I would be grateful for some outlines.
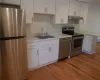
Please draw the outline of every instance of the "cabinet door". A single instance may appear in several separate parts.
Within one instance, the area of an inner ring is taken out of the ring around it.
[[[49,62],[48,59],[49,61],[48,57],[49,57],[48,47],[44,47],[46,48],[39,49],[39,65],[43,65],[48,63]]]
[[[45,13],[46,11],[46,7],[45,0],[34,0],[34,13]]]
[[[34,68],[38,67],[38,49],[34,48],[29,50],[28,51],[28,67],[30,70]]]
[[[58,24],[64,24],[68,23],[68,14],[69,4],[69,0],[56,0],[56,10],[55,23]]]
[[[49,59],[48,57],[50,63],[51,62],[58,60],[59,48],[59,39],[55,40],[53,40],[49,42]]]
[[[47,14],[54,14],[55,12],[55,0],[34,0],[34,13],[38,13]]]
[[[25,10],[26,16],[26,23],[32,23],[33,21],[33,0],[21,0],[21,8]]]
[[[46,2],[47,14],[55,14],[55,0],[46,0]]]
[[[80,16],[81,4],[79,1],[74,0],[70,0],[70,1],[69,14],[71,16]]]
[[[89,4],[85,3],[81,3],[81,7],[80,16],[84,18],[83,23],[84,24],[86,24],[87,21],[88,9]]]
[[[20,0],[1,0],[5,3],[12,4],[20,5]]]

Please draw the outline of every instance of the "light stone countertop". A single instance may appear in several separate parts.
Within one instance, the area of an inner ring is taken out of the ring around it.
[[[34,35],[29,38],[27,38],[27,42],[30,43],[37,42],[38,41],[42,41],[51,40],[63,38],[69,37],[73,37],[71,35],[61,34],[48,34],[55,37],[53,38],[41,39],[34,37]]]
[[[85,31],[81,30],[75,33],[80,33],[85,35],[96,36],[100,36],[100,33],[91,32],[87,31]]]

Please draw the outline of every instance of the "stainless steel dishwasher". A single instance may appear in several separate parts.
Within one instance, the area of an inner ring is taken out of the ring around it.
[[[70,57],[71,49],[71,44],[72,38],[70,37],[66,38],[62,38],[60,39],[59,48],[59,60],[64,59]]]

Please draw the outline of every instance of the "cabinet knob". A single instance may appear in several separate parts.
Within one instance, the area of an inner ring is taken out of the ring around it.
[[[46,9],[45,7],[45,13],[49,12],[48,11],[47,7]]]

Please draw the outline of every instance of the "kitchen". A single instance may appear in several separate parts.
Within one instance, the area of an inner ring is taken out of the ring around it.
[[[99,7],[99,3],[97,7],[97,3],[94,4],[94,2],[90,3],[91,2],[85,2],[81,0],[58,0],[29,0],[31,1],[23,0],[5,0],[3,1],[1,0],[1,3],[13,4],[16,5],[16,4],[21,6],[21,9],[24,9],[26,12],[26,23],[25,28],[26,26],[27,50],[28,66],[28,70],[31,71],[35,72],[35,70],[39,70],[39,67],[41,70],[41,67],[57,62],[59,60],[64,59],[68,60],[67,58],[73,59],[71,58],[73,57],[80,54],[80,53],[84,52],[88,54],[93,54],[96,52],[96,48],[97,36],[99,36],[98,23],[99,25],[99,17],[97,16],[96,15],[99,15],[100,12],[98,11],[100,6]],[[77,40],[79,40],[80,41],[76,41],[76,46],[79,46],[76,48],[71,48],[75,45],[72,44],[75,44],[73,40],[77,38],[76,37],[82,38]],[[74,36],[74,32],[79,34]],[[92,8],[94,8],[92,11],[91,7],[92,5],[94,5]],[[94,16],[94,12],[95,10],[95,17],[92,16]],[[94,27],[92,26],[96,26],[96,30]],[[19,80],[21,79],[17,79],[15,80]],[[98,18],[98,21],[94,21],[97,20]],[[67,34],[72,33],[69,35]],[[73,49],[73,54],[72,52]],[[91,12],[91,16],[90,14]],[[91,31],[90,29],[91,27]],[[84,34],[84,38],[83,36]],[[75,52],[76,50],[76,54]],[[97,12],[99,13],[96,13]],[[76,55],[73,55],[74,54]],[[34,80],[34,77],[33,78]]]

